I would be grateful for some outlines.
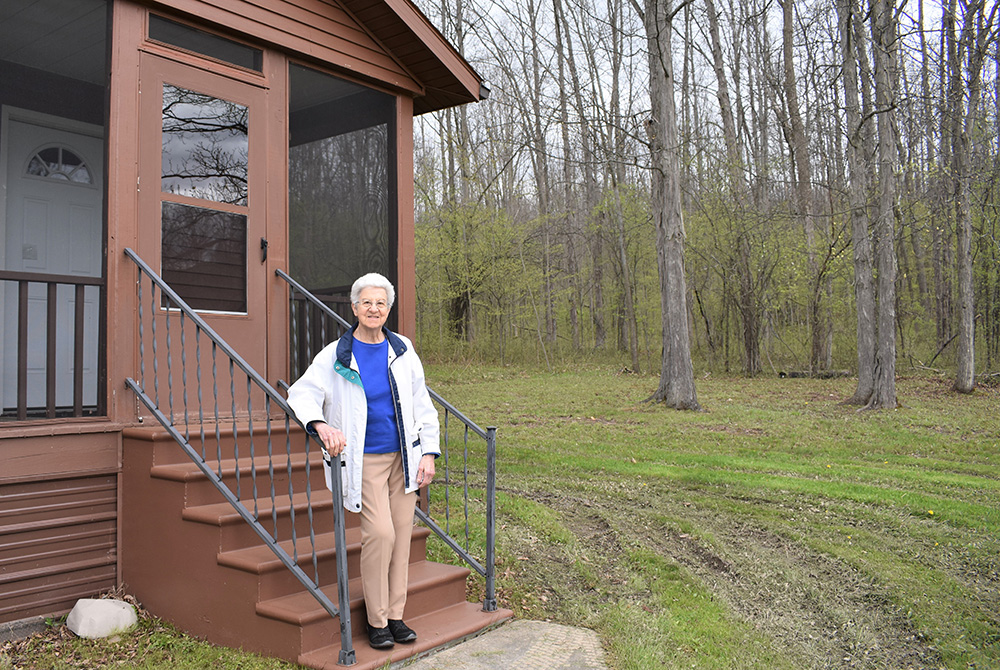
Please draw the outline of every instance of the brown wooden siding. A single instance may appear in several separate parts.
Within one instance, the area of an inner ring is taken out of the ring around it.
[[[60,478],[83,472],[116,472],[119,466],[120,427],[107,422],[82,420],[56,420],[44,423],[0,425],[0,487],[11,482],[50,476]]]
[[[340,4],[318,0],[200,0],[164,0],[152,3],[154,7],[169,7],[225,29],[235,27],[242,33],[357,74],[415,94],[422,94],[422,87],[399,61]]]
[[[95,595],[115,587],[117,580],[117,474],[112,471],[54,478],[29,478],[0,481],[0,622],[13,621],[33,616],[62,614],[71,609],[77,599]]]

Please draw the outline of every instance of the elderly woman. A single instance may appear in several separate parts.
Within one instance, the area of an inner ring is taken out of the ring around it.
[[[362,539],[361,570],[370,645],[381,650],[418,637],[402,620],[407,593],[410,543],[417,489],[428,485],[435,475],[435,458],[439,453],[439,421],[426,387],[422,365],[409,340],[384,327],[396,294],[392,285],[384,276],[372,272],[357,279],[351,290],[352,309],[358,321],[351,331],[321,350],[304,374],[289,388],[288,401],[300,421],[321,440],[324,450],[334,456],[343,454],[343,506],[350,512],[359,513]],[[327,463],[328,485],[331,474]]]

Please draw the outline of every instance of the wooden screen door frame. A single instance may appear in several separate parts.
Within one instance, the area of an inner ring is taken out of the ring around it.
[[[248,83],[246,77],[232,77],[200,67],[143,51],[140,58],[139,152],[139,179],[137,252],[149,265],[162,274],[162,209],[165,202],[199,207],[246,216],[246,313],[198,310],[207,323],[245,360],[267,379],[269,374],[281,375],[283,370],[268,370],[268,346],[276,324],[269,324],[269,294],[278,294],[274,289],[275,250],[282,256],[285,244],[270,245],[270,253],[266,253],[261,240],[276,241],[283,235],[282,221],[273,214],[275,206],[269,204],[269,185],[284,183],[284,173],[269,175],[268,170],[283,170],[280,164],[268,166],[268,122],[276,115],[268,108],[270,92],[262,76],[260,84]],[[164,192],[161,186],[163,142],[162,138],[163,92],[165,84],[239,104],[248,109],[248,147],[247,204],[242,207]],[[278,305],[270,306],[279,315]],[[285,351],[283,344],[275,348]]]

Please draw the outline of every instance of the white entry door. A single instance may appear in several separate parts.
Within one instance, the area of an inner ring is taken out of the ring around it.
[[[0,150],[7,187],[0,232],[4,250],[1,267],[13,272],[100,278],[102,271],[103,147],[102,128],[4,107]],[[29,285],[28,327],[27,406],[37,408],[46,406],[48,311],[47,287],[43,284]],[[59,285],[57,292],[56,322],[56,406],[65,407],[73,404],[75,287]],[[8,410],[17,404],[18,289],[15,283],[7,281],[0,302],[4,319],[0,341],[3,351],[3,380],[0,406]],[[96,405],[97,390],[100,295],[97,287],[91,286],[84,291],[83,405]]]

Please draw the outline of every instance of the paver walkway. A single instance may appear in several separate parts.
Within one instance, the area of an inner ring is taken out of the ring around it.
[[[477,637],[426,657],[394,665],[393,669],[408,670],[495,670],[499,669],[524,670],[607,670],[602,647],[596,633],[587,629],[537,621],[515,620]]]

